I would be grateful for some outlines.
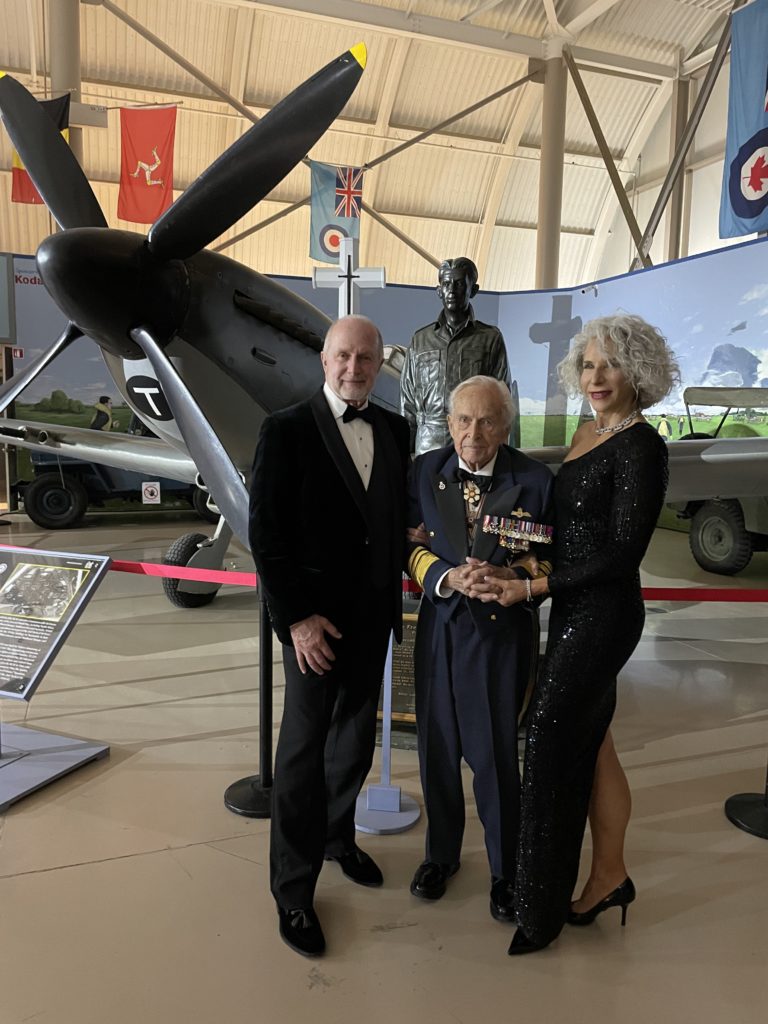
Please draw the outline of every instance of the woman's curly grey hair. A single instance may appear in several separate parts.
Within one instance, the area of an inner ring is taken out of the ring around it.
[[[679,367],[663,335],[639,316],[623,313],[594,319],[586,323],[575,339],[568,356],[558,365],[558,374],[563,387],[571,397],[582,394],[580,383],[585,349],[590,340],[597,340],[604,351],[610,345],[612,355],[637,394],[637,405],[639,409],[649,408],[662,400],[680,380]]]

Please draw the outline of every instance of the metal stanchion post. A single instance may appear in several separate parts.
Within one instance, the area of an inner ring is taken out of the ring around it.
[[[260,591],[259,677],[260,711],[259,737],[260,741],[259,764],[259,774],[241,779],[230,785],[225,792],[224,798],[225,806],[233,812],[244,816],[258,818],[269,818],[273,779],[272,766],[273,668],[272,649],[272,629],[266,602]]]
[[[390,636],[384,676],[381,758],[382,763],[380,784],[370,786],[357,798],[355,824],[357,831],[378,834],[391,834],[405,831],[413,826],[420,818],[420,808],[414,799],[401,791],[400,786],[391,786],[391,723],[393,638]]]

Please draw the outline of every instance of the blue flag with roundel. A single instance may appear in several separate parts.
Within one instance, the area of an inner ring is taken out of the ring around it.
[[[768,229],[768,0],[755,0],[751,4],[735,12],[732,18],[732,35],[727,136],[721,199],[719,227],[720,238],[737,237]]]
[[[360,217],[362,205],[363,168],[339,166],[310,161],[311,175],[311,213],[310,258],[333,264],[338,263],[341,239],[345,237],[359,238]]]

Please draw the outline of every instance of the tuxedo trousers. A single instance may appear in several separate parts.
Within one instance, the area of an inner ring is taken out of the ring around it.
[[[416,649],[416,710],[420,771],[428,822],[425,859],[441,864],[459,863],[465,824],[465,805],[461,771],[462,757],[472,770],[475,801],[483,827],[491,875],[514,880],[520,813],[520,779],[518,759],[517,720],[530,673],[532,632],[528,612],[520,610],[519,629],[503,627],[492,637],[479,633],[464,599],[448,622],[423,598],[417,630]]]
[[[375,745],[377,711],[390,631],[392,600],[390,589],[350,595],[352,610],[347,621],[334,623],[342,634],[342,639],[327,638],[336,656],[331,669],[321,676],[311,671],[301,674],[293,646],[284,645],[285,695],[283,715],[276,752],[272,798],[270,850],[271,889],[277,904],[285,909],[311,906],[324,858],[350,852],[355,844],[355,803],[371,767]]]

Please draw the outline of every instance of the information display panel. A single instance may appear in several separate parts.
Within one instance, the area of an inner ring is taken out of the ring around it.
[[[3,547],[0,551],[0,697],[30,700],[41,680],[107,571],[111,560],[108,556],[86,555]]]

